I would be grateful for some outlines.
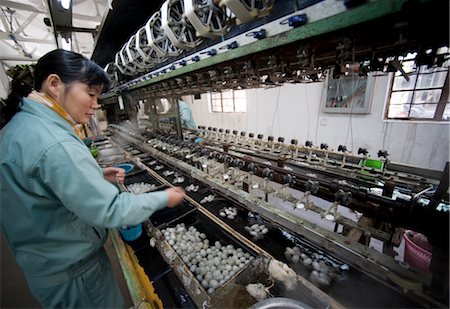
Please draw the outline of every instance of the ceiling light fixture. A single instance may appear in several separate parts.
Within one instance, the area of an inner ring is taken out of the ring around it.
[[[70,8],[71,4],[71,0],[58,0],[60,4],[62,7],[63,8],[66,10],[68,10]]]
[[[65,50],[72,51],[71,40],[70,38],[64,39],[64,37],[61,41],[61,48]]]

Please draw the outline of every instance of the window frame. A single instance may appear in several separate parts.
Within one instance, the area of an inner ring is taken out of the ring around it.
[[[210,102],[209,101],[210,112],[213,113],[246,113],[247,111],[247,94],[245,90],[246,89],[238,90],[234,89],[231,89],[217,92],[210,92],[209,98]],[[241,111],[237,110],[236,105],[236,100],[244,100],[245,104],[245,110]],[[232,111],[224,111],[224,100],[231,100],[232,104]],[[235,92],[237,91],[241,91],[244,95],[241,97],[236,97]],[[220,101],[220,110],[217,110],[214,105],[216,105],[213,103]],[[223,94],[228,92],[229,91],[232,93],[231,98],[229,97],[224,97],[224,95]],[[220,99],[214,98],[214,95],[217,95],[220,94]]]
[[[450,72],[450,67],[442,67],[441,71],[429,73],[421,73],[420,71],[421,67],[416,69],[414,73],[409,75],[415,75],[417,76],[414,83],[414,87],[410,89],[400,90],[393,90],[396,76],[397,78],[396,72],[392,73],[388,90],[387,102],[384,114],[384,121],[390,121],[415,122],[450,123],[450,119],[443,119],[445,109],[447,104],[450,104],[447,100],[449,96]],[[414,104],[414,95],[419,91],[429,91],[431,90],[441,90],[441,97],[437,103],[419,103],[416,105],[427,104],[436,104],[436,109],[433,118],[415,117],[411,117],[411,108]],[[389,117],[389,110],[391,105],[397,105],[395,104],[391,104],[391,98],[393,93],[400,93],[403,92],[412,92],[411,101],[400,105],[408,104],[410,108],[408,117]],[[416,88],[419,80],[419,76],[435,74],[441,72],[447,72],[443,87]],[[406,61],[414,61],[409,59]]]

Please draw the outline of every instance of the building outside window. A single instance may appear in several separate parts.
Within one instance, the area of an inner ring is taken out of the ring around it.
[[[246,112],[247,101],[246,94],[246,90],[226,90],[226,91],[211,93],[210,96],[210,104],[211,112],[220,113],[241,113]]]
[[[409,54],[402,60],[403,69],[407,74],[409,81],[404,78],[400,72],[396,72],[393,78],[390,96],[386,112],[386,119],[409,120],[444,121],[450,121],[449,74],[448,59],[443,67],[432,67],[428,68],[426,65],[416,68],[414,60],[417,54]]]

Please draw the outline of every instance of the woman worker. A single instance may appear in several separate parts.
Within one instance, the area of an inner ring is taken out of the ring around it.
[[[18,263],[23,270],[32,293],[44,307],[116,308],[125,306],[103,247],[107,237],[106,229],[141,223],[157,210],[166,207],[173,207],[182,201],[185,192],[179,188],[173,188],[160,192],[137,195],[122,193],[110,182],[123,182],[124,174],[122,169],[112,168],[101,169],[77,134],[76,124],[85,124],[99,107],[97,100],[102,91],[108,87],[109,81],[102,68],[93,62],[76,53],[62,50],[55,50],[45,55],[37,62],[34,73],[35,90],[22,99],[14,90],[5,102],[7,106],[2,109],[2,117],[13,118],[0,130],[0,199],[1,225]]]

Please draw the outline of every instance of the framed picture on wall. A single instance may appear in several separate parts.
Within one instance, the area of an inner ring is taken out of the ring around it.
[[[342,75],[339,79],[334,79],[332,69],[325,80],[326,90],[326,95],[322,96],[326,99],[322,103],[322,112],[327,113],[338,113],[369,114],[371,106],[373,93],[373,76],[360,76],[357,74]]]

